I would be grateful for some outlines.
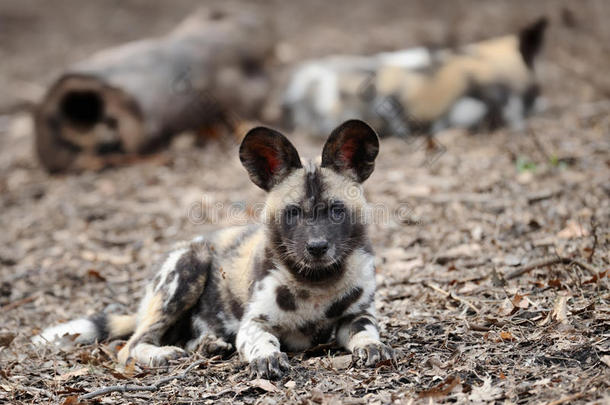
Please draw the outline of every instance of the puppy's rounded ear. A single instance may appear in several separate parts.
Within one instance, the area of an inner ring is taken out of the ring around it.
[[[366,180],[370,176],[374,169],[374,162],[379,150],[379,142],[377,134],[369,125],[362,121],[358,120],[350,120],[343,123],[332,132],[327,141],[323,149],[321,166],[330,168],[355,180],[360,183]]]
[[[258,186],[264,190],[269,191],[295,169],[302,167],[298,153],[290,141],[282,134],[272,129],[264,127],[256,127],[248,132],[242,141],[239,152],[240,160],[247,171],[251,180]]]

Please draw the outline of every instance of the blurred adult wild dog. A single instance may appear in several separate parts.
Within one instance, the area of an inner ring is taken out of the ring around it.
[[[323,135],[346,118],[358,118],[366,120],[383,136],[405,136],[416,133],[434,133],[449,127],[458,127],[472,129],[492,129],[504,125],[517,129],[522,127],[527,116],[535,110],[540,90],[534,72],[534,62],[542,46],[547,20],[542,18],[515,34],[489,39],[456,49],[434,49],[423,47],[368,56],[332,56],[306,62],[295,70],[284,93],[283,106],[285,124],[313,134]]]
[[[328,341],[334,334],[339,344],[352,353],[356,364],[371,366],[394,357],[393,349],[380,342],[375,313],[375,259],[366,229],[367,207],[360,185],[372,174],[379,147],[377,134],[363,121],[349,120],[333,130],[324,146],[320,161],[302,161],[293,145],[280,133],[265,127],[254,128],[245,136],[240,148],[240,158],[252,181],[267,192],[262,225],[229,228],[195,238],[170,252],[160,264],[154,277],[147,287],[137,313],[128,315],[102,314],[49,328],[33,339],[39,343],[55,341],[66,334],[76,334],[77,343],[131,336],[117,355],[123,365],[132,361],[146,365],[158,365],[197,349],[213,353],[229,351],[236,347],[242,359],[248,362],[252,375],[277,378],[289,367],[289,360],[280,348],[297,351]]]

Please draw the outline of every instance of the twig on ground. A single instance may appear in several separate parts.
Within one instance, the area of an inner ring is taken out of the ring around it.
[[[597,271],[592,266],[577,259],[566,258],[562,257],[553,257],[551,258],[547,258],[536,260],[528,264],[520,269],[518,269],[506,275],[505,279],[510,280],[521,276],[533,270],[544,267],[550,266],[556,264],[566,264],[564,265],[574,264],[586,270],[593,275],[597,274]]]
[[[214,398],[222,396],[228,393],[233,393],[236,389],[232,386],[228,388],[215,393],[211,393],[205,394],[200,397],[200,400]]]
[[[591,265],[576,259],[573,259],[569,262],[575,264],[582,268],[586,270],[591,274],[589,275],[596,275],[600,272],[597,270]]]
[[[487,332],[491,330],[492,329],[488,327],[483,325],[480,325],[468,322],[467,324],[470,330],[480,332]]]
[[[91,399],[95,397],[105,395],[109,393],[115,392],[119,392],[123,393],[127,392],[146,391],[155,391],[159,388],[155,385],[142,386],[138,385],[131,385],[127,384],[125,385],[120,385],[104,387],[96,391],[90,392],[92,393],[85,394],[80,397],[81,400],[86,400]]]
[[[7,312],[20,306],[27,303],[34,301],[38,296],[37,294],[34,294],[29,296],[7,304],[1,307],[0,308],[0,313]]]
[[[593,237],[593,245],[592,245],[590,253],[588,254],[587,261],[589,263],[591,263],[597,247],[598,242],[597,233],[597,224],[594,217],[592,215],[591,220],[591,233]]]
[[[558,405],[578,399],[584,396],[586,394],[582,392],[578,393],[567,396],[554,401],[549,402],[548,405]]]
[[[195,362],[190,365],[180,374],[175,375],[162,378],[154,384],[150,385],[137,385],[127,384],[104,387],[98,390],[80,396],[79,400],[87,400],[114,392],[122,392],[153,391],[157,391],[162,386],[174,380],[180,380],[186,377],[187,374],[194,368],[205,362],[209,361],[209,359],[203,359]]]
[[[466,305],[470,308],[476,313],[479,314],[480,310],[473,304],[467,300],[463,298],[446,291],[435,285],[431,283],[427,282],[423,282],[423,285],[436,291],[447,297]]]
[[[533,204],[544,200],[552,198],[561,194],[563,190],[559,189],[548,189],[546,190],[538,191],[526,194],[526,198],[529,204]]]

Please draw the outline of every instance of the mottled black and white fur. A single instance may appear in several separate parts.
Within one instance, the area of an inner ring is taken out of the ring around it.
[[[300,351],[335,337],[340,345],[352,353],[357,364],[371,366],[394,357],[393,349],[380,342],[375,313],[375,259],[366,231],[367,204],[363,196],[361,183],[372,173],[379,146],[377,134],[363,121],[352,120],[344,123],[334,130],[324,146],[320,162],[302,161],[294,147],[287,138],[272,129],[261,127],[250,130],[240,146],[240,158],[252,181],[268,193],[261,225],[229,228],[196,238],[170,252],[162,262],[148,286],[136,314],[126,315],[102,314],[49,328],[34,339],[38,342],[53,341],[66,334],[78,334],[77,343],[129,336],[129,340],[117,355],[123,365],[133,361],[145,365],[161,365],[190,351],[201,350],[211,353],[231,351],[235,346],[242,359],[248,362],[253,375],[276,378],[289,368],[289,361],[284,351]]]
[[[523,129],[527,117],[541,108],[540,88],[534,69],[534,63],[542,47],[547,20],[542,18],[515,34],[493,38],[457,48],[442,49],[421,47],[367,56],[345,55],[334,55],[304,62],[295,69],[284,92],[282,104],[285,124],[307,133],[323,136],[347,117],[366,120],[383,136],[406,136],[419,133],[432,134],[448,128],[463,128],[471,130],[492,129],[505,125],[516,130]]]

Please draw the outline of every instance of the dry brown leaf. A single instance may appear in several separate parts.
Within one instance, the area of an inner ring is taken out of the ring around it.
[[[610,355],[605,355],[601,357],[601,361],[609,367],[610,367]]]
[[[393,367],[394,364],[392,360],[390,359],[384,359],[386,360],[382,360],[376,363],[375,367],[377,368],[385,366],[388,367]]]
[[[541,289],[545,287],[545,284],[543,282],[539,281],[535,281],[531,282],[532,284],[536,286],[536,287]]]
[[[500,334],[500,338],[505,341],[511,341],[515,340],[514,336],[509,332],[507,331],[501,331]]]
[[[4,333],[0,333],[0,347],[5,347],[9,346],[14,339],[16,335],[14,333],[10,332],[2,332]]]
[[[109,372],[114,378],[125,380],[130,378],[127,376],[119,371],[110,369]]]
[[[72,395],[67,397],[66,397],[62,403],[60,404],[63,405],[77,405],[81,403],[78,398],[78,396]]]
[[[512,305],[517,308],[521,308],[523,309],[528,308],[530,303],[526,296],[516,293],[512,300]]]
[[[516,293],[512,300],[507,298],[505,298],[500,306],[498,313],[503,316],[508,316],[513,314],[517,312],[520,308],[524,309],[529,307],[530,302],[528,298],[524,295]]]
[[[460,382],[459,376],[452,376],[454,375],[448,377],[441,383],[427,390],[419,392],[419,398],[432,397],[440,397],[448,395]]]
[[[106,281],[106,278],[99,273],[100,272],[94,269],[89,269],[87,273],[89,277],[90,277],[97,280],[98,281]]]
[[[544,326],[554,321],[563,324],[568,324],[567,309],[567,302],[570,297],[569,295],[560,295],[556,297],[553,308],[549,313],[546,318],[541,321],[539,325]]]
[[[499,315],[506,316],[510,315],[514,309],[514,306],[510,299],[506,298],[502,301],[502,302],[498,311]]]
[[[483,378],[483,386],[473,386],[470,394],[468,398],[470,402],[487,402],[492,401],[503,395],[502,390],[498,387],[493,387],[491,384],[491,378]]]
[[[279,389],[273,384],[269,381],[270,380],[258,378],[251,381],[250,380],[250,385],[261,389],[267,392],[271,392],[276,393],[282,391]]]
[[[609,279],[610,277],[609,270],[605,270],[605,271],[592,275],[594,276],[590,279],[585,281],[583,284],[586,284],[595,283],[600,280],[604,278],[608,274]]]
[[[81,376],[88,374],[89,370],[87,367],[82,367],[60,375],[54,377],[54,380],[62,382],[63,381],[67,381],[74,377]]]
[[[87,351],[83,350],[78,353],[78,358],[80,359],[81,363],[89,363],[93,360],[93,356],[92,356],[90,351]]]
[[[133,376],[135,372],[135,360],[132,359],[132,360],[127,363],[124,368],[124,375],[128,377],[129,378],[133,377]]]
[[[563,239],[571,239],[588,236],[589,232],[585,229],[578,223],[570,219],[566,225],[566,227],[560,231],[557,235],[558,238]]]
[[[553,319],[559,322],[564,323],[568,323],[567,312],[567,302],[570,297],[568,296],[559,296],[556,300],[553,308],[552,315]]]
[[[9,392],[13,391],[13,387],[7,384],[0,384],[0,389],[1,387],[4,391]]]
[[[339,370],[348,369],[352,362],[352,356],[350,355],[343,355],[341,356],[336,356],[331,358],[331,364],[335,369]]]

